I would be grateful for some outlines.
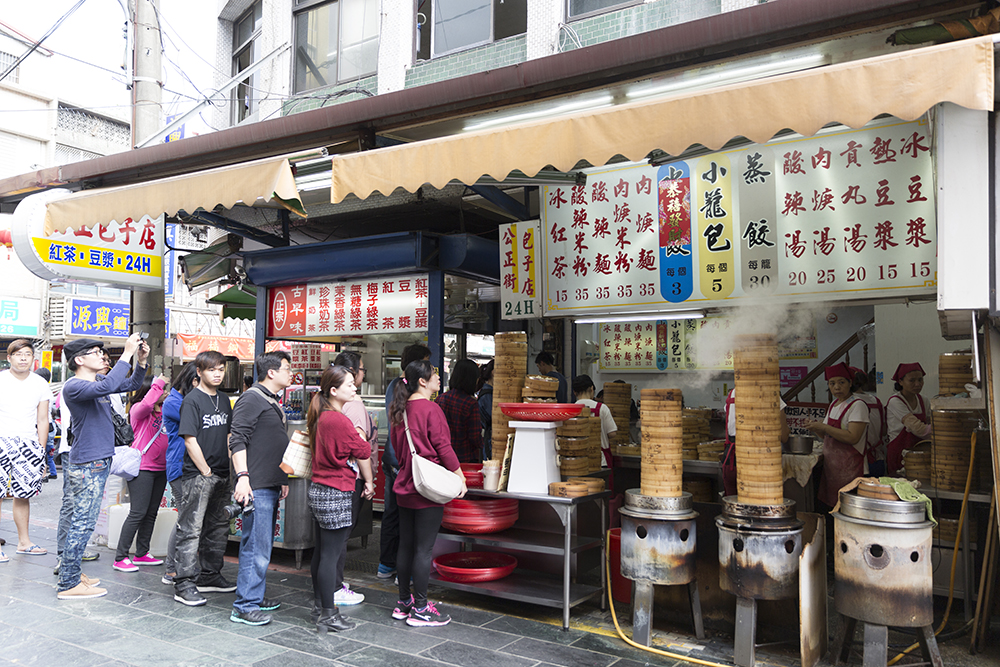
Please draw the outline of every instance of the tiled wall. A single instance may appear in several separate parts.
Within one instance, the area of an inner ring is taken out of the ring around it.
[[[659,0],[570,22],[569,27],[576,33],[583,47],[638,34],[720,13],[722,0]],[[561,51],[566,51],[577,48],[573,40],[567,35],[561,35]]]
[[[293,99],[288,100],[284,103],[282,115],[288,115],[359,99],[369,96],[356,92],[347,92],[341,95],[337,95],[338,92],[360,89],[367,91],[374,95],[378,94],[378,75],[368,77],[338,85],[305,92]]]
[[[520,63],[526,61],[526,35],[522,34],[489,44],[426,61],[417,62],[406,74],[406,88],[417,86]]]

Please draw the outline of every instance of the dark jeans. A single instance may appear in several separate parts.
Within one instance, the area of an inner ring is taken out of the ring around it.
[[[128,556],[133,538],[137,541],[135,555],[139,557],[148,554],[151,536],[153,532],[157,515],[166,484],[166,472],[140,470],[138,476],[127,482],[130,499],[130,511],[122,526],[116,552],[115,560],[120,561]]]
[[[187,589],[219,577],[222,569],[229,528],[229,521],[223,510],[231,498],[229,479],[213,474],[209,477],[197,474],[181,480],[183,496],[179,509],[175,555],[176,566],[175,589],[180,590]]]
[[[176,522],[168,539],[167,553],[164,559],[165,563],[165,574],[176,574],[176,557],[177,527]],[[182,503],[183,491],[181,484],[181,477],[169,482],[173,503],[175,508],[179,508]]]
[[[73,500],[72,519],[66,537],[62,557],[58,590],[62,592],[76,587],[80,582],[82,556],[96,525],[110,468],[110,457],[82,464],[68,464],[64,466],[64,476],[68,479],[67,490]]]
[[[73,519],[74,511],[74,497],[70,487],[70,479],[67,473],[69,462],[69,453],[62,454],[63,476],[63,493],[58,522],[57,527],[57,555],[61,556],[64,550],[67,536]]]
[[[381,524],[380,539],[380,563],[390,569],[396,569],[400,538],[399,523],[399,516],[395,493],[393,487],[398,471],[386,464],[384,465],[385,481],[384,506]]]
[[[339,529],[327,530],[316,526],[317,544],[311,560],[311,575],[313,584],[314,596],[322,601],[322,608],[333,609],[335,605],[334,596],[336,592],[342,588],[343,580],[342,575],[346,558],[347,542],[352,529],[350,525]]]
[[[417,509],[399,507],[399,550],[397,562],[397,573],[399,592],[399,600],[409,600],[411,592],[410,582],[412,577],[415,605],[419,608],[426,606],[433,547],[443,519],[443,505],[429,508]]]
[[[253,489],[254,512],[244,512],[242,516],[242,533],[240,545],[236,598],[233,607],[240,612],[247,612],[259,609],[265,594],[265,577],[270,560],[274,537],[275,515],[280,499],[281,487]]]

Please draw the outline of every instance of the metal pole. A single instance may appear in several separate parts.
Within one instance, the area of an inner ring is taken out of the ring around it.
[[[158,11],[159,0],[131,0],[134,33],[132,90],[133,102],[132,145],[136,145],[137,137],[147,137],[159,130],[161,123],[161,98],[162,94],[161,41]],[[147,342],[151,348],[150,359],[153,374],[163,373],[165,365],[165,306],[163,289],[150,292],[132,292],[131,315],[133,330],[141,330],[149,332]]]

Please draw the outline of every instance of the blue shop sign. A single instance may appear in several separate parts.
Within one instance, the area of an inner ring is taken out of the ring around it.
[[[70,333],[74,335],[116,337],[126,338],[129,334],[130,310],[129,304],[74,299],[72,303],[72,316]],[[169,337],[169,309],[165,309],[166,337]]]

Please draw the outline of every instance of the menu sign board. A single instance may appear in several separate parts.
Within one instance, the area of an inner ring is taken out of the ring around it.
[[[910,122],[888,121],[856,130],[831,131],[812,137],[780,140],[653,167],[644,163],[589,169],[585,186],[548,186],[543,189],[545,315],[685,309],[775,300],[791,302],[936,293],[936,222],[931,139],[927,122]]]
[[[422,331],[428,329],[428,278],[426,274],[421,274],[378,279],[374,278],[351,281],[314,283],[268,288],[268,337],[302,338],[383,333],[402,333]]]
[[[500,225],[501,279],[501,317],[508,320],[536,318],[541,315],[542,310],[539,274],[541,263],[541,241],[540,222],[537,220]]]

